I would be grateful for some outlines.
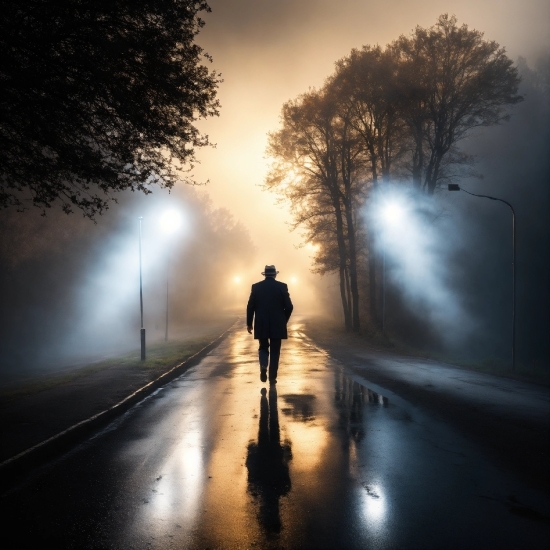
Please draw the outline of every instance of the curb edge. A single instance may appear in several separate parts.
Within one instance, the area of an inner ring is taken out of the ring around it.
[[[2,490],[5,490],[6,481],[10,486],[14,480],[5,478],[13,475],[17,477],[41,463],[54,458],[76,444],[86,436],[125,412],[156,390],[171,381],[202,360],[207,354],[218,346],[234,328],[240,319],[236,319],[234,323],[220,335],[194,354],[135,391],[110,407],[90,417],[80,421],[64,430],[17,454],[0,463],[0,475]]]

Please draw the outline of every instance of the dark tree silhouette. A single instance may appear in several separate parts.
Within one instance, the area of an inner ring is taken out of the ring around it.
[[[380,175],[384,184],[388,184],[394,163],[402,157],[406,150],[406,128],[403,122],[403,94],[398,77],[398,58],[390,49],[383,50],[380,46],[364,46],[361,50],[353,49],[350,55],[336,62],[336,72],[331,81],[331,86],[338,97],[344,117],[355,131],[359,140],[355,145],[362,151],[357,151],[356,156],[362,153],[370,172],[369,176],[372,191],[376,191],[379,186]],[[368,231],[369,243],[368,265],[369,279],[369,305],[371,320],[380,322],[380,316],[377,310],[376,285],[377,266],[376,243],[376,232],[371,226]]]
[[[361,50],[353,49],[349,56],[336,62],[336,72],[332,80],[341,102],[347,105],[350,112],[350,122],[359,135],[370,166],[373,188],[377,187],[381,175],[385,184],[389,181],[393,162],[404,154],[403,139],[406,135],[403,120],[403,92],[397,75],[399,74],[398,57],[389,49],[384,50],[380,47],[364,46]]]
[[[322,255],[328,250],[337,251],[337,257],[327,263],[338,266],[342,304],[347,329],[360,330],[359,297],[357,277],[356,206],[363,180],[357,177],[358,167],[362,165],[357,156],[356,138],[345,114],[329,86],[319,91],[312,91],[284,104],[281,118],[282,130],[270,134],[268,153],[275,160],[266,180],[265,188],[276,192],[289,201],[295,220],[295,227],[305,228],[309,241],[325,243],[319,251]],[[332,231],[327,233],[327,220],[331,220]],[[326,243],[327,237],[332,239],[332,243]]]
[[[392,183],[396,176],[401,180],[412,175],[413,185],[432,195],[443,179],[472,173],[463,168],[471,163],[472,157],[459,150],[458,145],[476,127],[494,125],[506,120],[508,107],[523,100],[518,93],[519,75],[504,51],[497,43],[484,40],[481,32],[457,25],[455,16],[442,15],[430,29],[417,28],[410,37],[402,37],[385,48],[365,46],[337,62],[335,72],[320,91],[311,91],[284,105],[281,120],[282,129],[270,135],[268,154],[276,161],[266,180],[266,188],[276,191],[291,203],[295,224],[305,230],[307,240],[320,244],[315,259],[317,273],[339,270],[342,305],[347,328],[360,329],[360,295],[359,274],[364,272],[361,260],[368,260],[368,287],[370,322],[376,326],[381,320],[377,305],[382,302],[381,270],[376,261],[376,227],[358,214],[362,205]]]
[[[497,124],[508,119],[507,107],[521,101],[522,97],[518,93],[519,78],[517,70],[502,48],[496,42],[484,40],[482,31],[470,30],[466,25],[458,26],[456,17],[445,14],[440,16],[436,25],[428,29],[417,27],[411,37],[402,37],[388,48],[400,59],[401,87],[408,103],[401,113],[408,127],[414,144],[413,153],[413,183],[433,194],[441,178],[446,176],[444,169],[451,164],[464,163],[465,157],[456,150],[456,144],[467,136],[471,130],[477,127]]]
[[[43,209],[60,202],[67,213],[77,207],[88,217],[103,213],[117,191],[128,189],[150,193],[152,184],[170,188],[178,180],[194,183],[189,173],[194,160],[194,149],[209,144],[208,136],[201,135],[194,124],[196,119],[219,114],[216,93],[220,77],[201,63],[211,58],[193,41],[203,24],[198,13],[211,11],[205,0],[69,0],[63,3],[52,0],[9,0],[2,3],[0,30],[0,207],[16,206],[21,210],[32,204]]]

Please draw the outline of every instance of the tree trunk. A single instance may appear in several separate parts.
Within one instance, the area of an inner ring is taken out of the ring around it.
[[[353,211],[352,172],[352,159],[350,153],[350,144],[344,140],[340,155],[342,184],[344,185],[344,192],[341,197],[344,207],[344,212],[347,226],[348,252],[349,262],[348,266],[349,270],[349,281],[352,304],[351,313],[353,330],[357,332],[360,330],[359,299],[357,265],[357,249],[355,223],[353,217]]]
[[[376,279],[377,262],[376,255],[376,243],[374,227],[370,227],[368,231],[368,253],[369,273],[369,310],[372,324],[377,326],[379,317],[377,311],[376,288],[377,290]],[[372,165],[373,185],[373,194],[375,195],[378,188],[377,168],[375,164]]]
[[[344,201],[345,213],[346,217],[349,249],[349,266],[350,286],[352,301],[352,326],[354,331],[360,331],[359,305],[358,278],[357,273],[356,241],[355,226],[353,219],[352,204],[351,200],[348,196]]]
[[[425,187],[427,188],[428,194],[433,195],[435,191],[437,184],[441,162],[444,153],[437,151],[435,151],[432,156],[429,167],[426,173]]]
[[[349,331],[351,330],[351,318],[349,310],[349,296],[346,295],[347,277],[347,270],[340,265],[339,272],[340,288],[340,292],[343,310],[346,330]]]
[[[372,232],[370,232],[368,237],[369,245],[368,261],[369,275],[369,308],[372,325],[378,325],[378,319],[376,303],[376,270],[377,266],[374,240],[372,237]]]
[[[413,154],[413,160],[412,175],[413,185],[416,189],[420,190],[422,183],[422,173],[424,162],[424,156],[422,134],[422,129],[420,125],[417,125],[414,130],[415,150]]]
[[[347,267],[346,266],[345,273],[346,290],[347,300],[347,307],[349,312],[351,312],[352,308],[351,295],[350,283],[349,278],[349,271]],[[351,320],[351,315],[350,318]]]
[[[348,299],[346,297],[346,287],[347,253],[345,243],[342,214],[338,197],[333,192],[333,204],[335,212],[338,249],[339,257],[340,289],[345,321],[345,326],[348,331],[352,329],[352,318],[350,310],[348,306]]]
[[[428,183],[428,194],[433,195],[436,188],[439,175],[440,168],[441,162],[443,155],[443,153],[437,154],[433,168],[430,175],[430,180],[426,183]]]

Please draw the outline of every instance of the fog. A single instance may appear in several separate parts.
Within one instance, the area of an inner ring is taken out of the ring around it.
[[[504,199],[512,204],[516,213],[517,237],[516,249],[517,303],[517,350],[519,361],[528,364],[549,364],[550,354],[550,156],[550,57],[546,56],[539,65],[538,81],[533,81],[534,73],[522,62],[519,69],[523,79],[520,89],[526,100],[516,107],[509,123],[480,132],[465,145],[467,152],[475,154],[479,160],[477,168],[483,175],[483,179],[461,182],[464,188],[477,193],[491,195]],[[495,356],[509,355],[510,346],[512,230],[510,209],[504,204],[468,196],[463,193],[453,193],[460,218],[457,222],[457,230],[461,236],[465,251],[460,261],[468,268],[464,273],[463,292],[482,324],[473,348],[480,354]]]
[[[0,297],[3,305],[0,316],[0,341],[3,373],[21,373],[52,369],[137,350],[139,346],[140,309],[139,294],[139,217],[142,225],[141,251],[144,306],[144,322],[148,344],[164,340],[166,327],[166,307],[169,309],[169,339],[193,336],[197,327],[215,322],[240,318],[244,325],[244,315],[251,284],[263,278],[260,273],[273,256],[265,253],[260,254],[246,227],[226,209],[213,206],[205,188],[181,185],[170,192],[158,190],[147,196],[136,193],[121,194],[117,203],[94,224],[77,213],[69,216],[54,208],[43,217],[38,210],[24,213],[6,212],[0,220]],[[288,266],[283,268],[294,300],[300,309],[307,309],[312,297],[298,271]],[[178,224],[163,227],[166,214],[176,215]]]
[[[409,186],[395,181],[387,192],[369,203],[365,210],[365,216],[379,231],[379,254],[385,256],[386,295],[398,294],[404,303],[397,306],[388,301],[386,308],[386,325],[390,332],[392,326],[399,325],[399,316],[404,306],[421,319],[427,330],[436,328],[445,344],[452,347],[463,345],[477,328],[475,317],[465,309],[461,292],[457,284],[457,270],[462,268],[454,264],[453,259],[459,252],[464,239],[456,233],[456,217],[450,213],[454,210],[443,195],[433,198],[414,191]]]
[[[168,280],[171,329],[175,335],[190,323],[231,313],[243,315],[251,283],[260,280],[264,264],[276,264],[281,280],[287,282],[298,314],[323,310],[335,319],[339,316],[333,279],[310,274],[310,254],[298,231],[290,232],[288,207],[277,205],[275,196],[261,189],[267,170],[267,133],[277,129],[281,104],[312,87],[319,86],[332,73],[335,61],[364,44],[385,44],[418,26],[431,26],[441,13],[448,12],[506,48],[512,60],[524,56],[531,67],[549,51],[550,5],[546,0],[427,2],[417,4],[401,1],[258,0],[210,1],[212,9],[197,40],[214,59],[213,67],[222,73],[220,117],[199,124],[217,147],[199,151],[195,176],[209,184],[198,189],[177,188],[171,194],[157,189],[150,197],[128,193],[95,225],[78,214],[68,216],[52,209],[43,219],[38,212],[3,212],[0,220],[1,294],[0,342],[4,369],[43,367],[137,348],[139,341],[138,217],[143,216],[143,274],[146,330],[150,341],[163,338],[167,276]],[[506,206],[443,190],[431,204],[415,202],[410,210],[405,241],[395,227],[386,230],[388,290],[388,321],[403,338],[413,325],[436,345],[467,351],[473,357],[506,357],[509,347],[510,287],[510,217]],[[514,108],[511,123],[483,130],[463,144],[463,149],[476,155],[484,179],[458,182],[473,192],[496,195],[514,203],[518,216],[518,345],[521,361],[547,361],[549,328],[548,151],[549,142],[547,99],[526,83],[526,102]],[[159,218],[168,208],[180,211],[183,222],[177,233],[160,234]]]
[[[457,192],[449,192],[444,185],[433,198],[413,193],[410,184],[394,180],[388,190],[366,208],[364,214],[377,228],[380,234],[380,255],[385,252],[387,289],[386,322],[389,331],[405,342],[439,351],[451,351],[454,358],[464,360],[492,360],[507,364],[511,360],[513,287],[512,280],[512,212],[506,204]],[[518,362],[524,365],[547,365],[550,354],[550,291],[548,283],[550,279],[550,137],[550,74],[547,56],[538,64],[538,72],[530,69],[522,59],[519,67],[523,79],[521,90],[526,100],[514,109],[510,122],[493,128],[480,130],[463,144],[464,151],[477,157],[477,177],[455,179],[464,190],[500,198],[511,203],[516,213],[516,321]]]
[[[412,3],[401,0],[376,1],[354,0],[295,0],[237,0],[230,2],[211,0],[212,13],[205,17],[206,25],[197,40],[214,58],[213,67],[222,73],[224,81],[220,88],[221,116],[200,125],[217,145],[215,149],[200,151],[199,158],[203,161],[196,171],[202,180],[210,180],[208,190],[215,203],[226,205],[250,230],[253,237],[265,248],[275,253],[279,262],[286,261],[298,262],[307,271],[308,257],[294,252],[293,246],[300,242],[299,236],[289,236],[285,223],[289,219],[285,210],[274,208],[275,198],[259,189],[267,170],[265,155],[267,133],[277,128],[282,104],[313,87],[320,87],[333,70],[335,61],[348,54],[352,48],[367,44],[387,44],[402,34],[408,34],[416,25],[431,26],[442,12],[455,13],[460,22],[485,32],[486,39],[495,40],[505,47],[513,60],[523,55],[532,63],[547,50],[550,39],[550,4],[544,0],[478,2],[474,0],[452,2],[436,1]]]
[[[522,55],[532,67],[550,51],[550,4],[544,0],[518,1],[458,2],[429,1],[417,4],[395,0],[384,2],[310,0],[277,2],[240,0],[230,3],[214,0],[199,41],[214,57],[214,66],[225,78],[219,93],[223,111],[219,119],[208,121],[204,127],[218,147],[200,154],[203,162],[197,173],[210,180],[208,187],[214,202],[227,206],[249,229],[258,249],[271,251],[278,266],[292,264],[307,273],[310,263],[305,250],[294,248],[301,243],[299,231],[288,233],[288,210],[275,205],[276,198],[260,189],[268,167],[265,152],[268,132],[277,129],[281,104],[312,87],[319,87],[333,71],[335,61],[364,44],[385,44],[419,26],[430,27],[441,13],[454,13],[460,22],[484,32],[487,40],[496,40],[515,62]],[[425,268],[438,291],[426,293],[395,255],[388,260],[391,268],[388,308],[395,307],[394,327],[402,338],[416,334],[412,344],[428,341],[433,348],[449,347],[456,354],[467,355],[469,359],[498,358],[506,361],[510,354],[511,260],[510,213],[505,205],[456,193],[440,192],[436,197],[432,215],[437,218],[422,235],[427,259],[434,262]],[[548,166],[548,135],[540,129],[545,125],[530,114],[539,111],[545,100],[534,99],[528,90],[525,102],[513,108],[511,121],[496,128],[481,129],[460,147],[477,158],[476,169],[484,178],[457,182],[476,193],[493,194],[513,202],[518,213],[518,352],[520,361],[548,361],[549,318],[548,309]],[[317,299],[333,318],[340,318],[337,294],[329,277],[308,276],[308,282],[318,290]],[[399,287],[399,280],[412,285]]]
[[[150,343],[165,337],[167,282],[168,294],[170,337],[176,338],[192,324],[235,314],[238,307],[243,311],[247,295],[243,282],[251,279],[256,252],[247,230],[224,209],[214,208],[205,194],[183,186],[170,194],[160,191],[151,195],[127,194],[95,225],[87,219],[53,210],[44,217],[32,211],[23,215],[13,212],[1,220],[0,254],[2,258],[1,283],[3,308],[0,319],[3,366],[5,370],[25,370],[60,365],[67,362],[97,359],[105,355],[133,350],[139,347],[140,310],[139,299],[139,217],[142,217],[142,266],[144,301],[144,323]],[[177,212],[182,221],[170,234],[163,230],[161,217],[168,211]],[[238,289],[234,279],[238,276],[244,279]]]

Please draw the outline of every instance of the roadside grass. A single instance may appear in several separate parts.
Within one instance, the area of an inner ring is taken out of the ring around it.
[[[550,386],[550,365],[539,363],[526,364],[516,362],[516,367],[513,371],[510,363],[494,358],[487,358],[477,361],[467,361],[452,355],[413,347],[384,336],[379,333],[367,331],[358,334],[345,332],[342,328],[322,319],[311,319],[306,322],[306,331],[315,339],[323,340],[342,345],[348,344],[416,357],[429,359],[449,364],[469,370],[503,377],[530,381]]]
[[[105,370],[131,370],[137,374],[141,374],[150,381],[159,376],[164,372],[186,360],[222,334],[223,330],[218,329],[208,332],[200,337],[164,342],[158,342],[147,346],[146,360],[141,362],[139,349],[126,354],[99,361],[64,372],[48,375],[42,375],[33,379],[24,381],[17,385],[0,391],[0,399],[5,402],[36,393],[58,386],[65,385],[75,381]]]

